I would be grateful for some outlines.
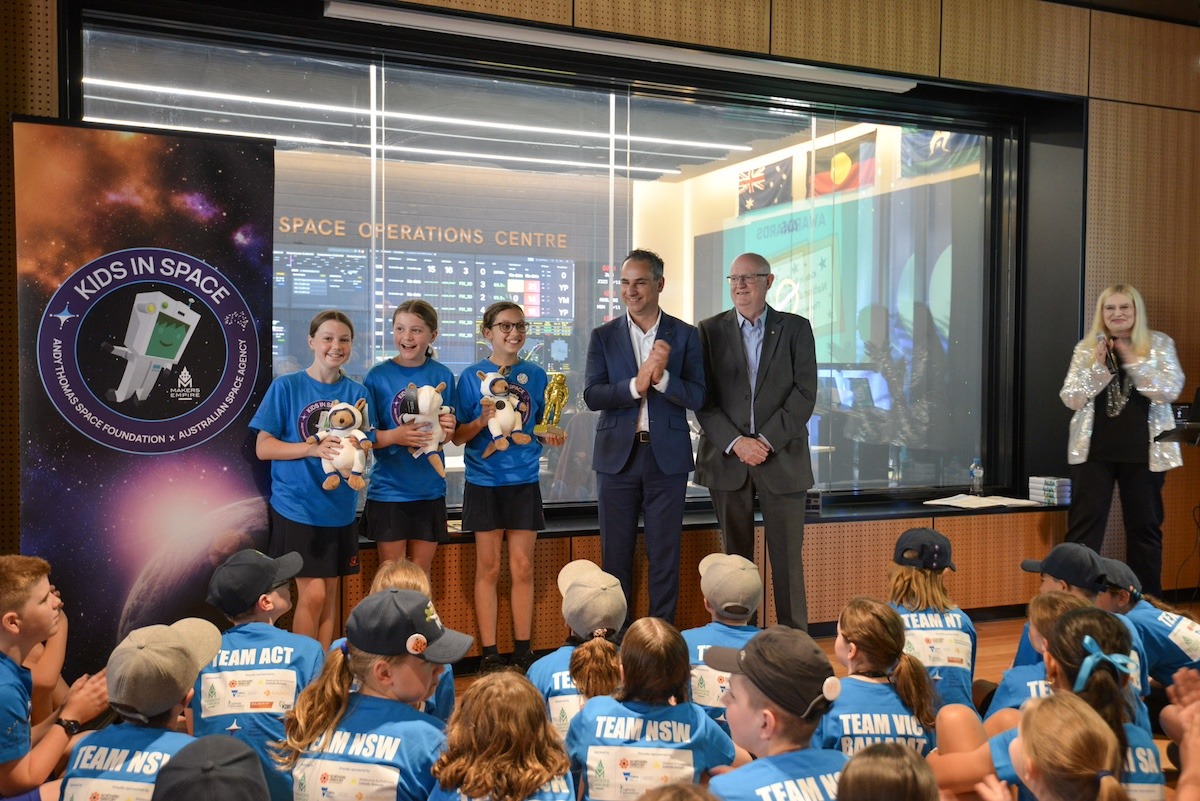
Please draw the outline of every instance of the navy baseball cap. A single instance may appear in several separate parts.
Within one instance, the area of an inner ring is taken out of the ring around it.
[[[1020,568],[1026,572],[1045,574],[1065,582],[1069,585],[1095,592],[1103,590],[1106,586],[1104,565],[1099,554],[1081,543],[1064,542],[1057,545],[1041,560],[1023,560]]]
[[[388,589],[366,596],[351,612],[346,623],[346,639],[349,644],[368,653],[383,656],[412,655],[429,662],[445,664],[456,662],[462,658],[473,643],[472,636],[444,627],[431,601],[421,593],[409,590]]]
[[[1140,580],[1130,567],[1120,560],[1108,558],[1101,558],[1105,573],[1105,579],[1108,586],[1115,589],[1128,591],[1135,599],[1140,598],[1142,591],[1142,584]]]
[[[956,570],[951,555],[951,544],[949,539],[934,529],[925,527],[910,529],[902,533],[895,544],[894,561],[897,565],[933,570],[945,569]]]

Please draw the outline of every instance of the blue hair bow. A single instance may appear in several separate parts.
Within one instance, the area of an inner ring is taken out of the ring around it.
[[[1098,663],[1102,661],[1109,663],[1117,672],[1132,676],[1138,669],[1134,660],[1125,654],[1108,654],[1103,651],[1091,635],[1085,635],[1082,643],[1084,648],[1089,654],[1083,661],[1074,684],[1073,691],[1078,694],[1086,687],[1087,682]]]

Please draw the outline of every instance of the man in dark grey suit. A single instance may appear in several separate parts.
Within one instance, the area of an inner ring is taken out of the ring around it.
[[[728,280],[734,308],[704,320],[698,325],[703,352],[707,391],[705,403],[697,413],[702,429],[694,480],[709,487],[727,551],[753,560],[755,496],[759,498],[772,574],[778,623],[802,629],[807,627],[807,609],[802,560],[802,550],[806,492],[814,482],[809,453],[807,425],[815,405],[817,365],[812,327],[806,318],[769,308],[765,297],[774,280],[769,262],[759,254],[745,253],[733,259]]]

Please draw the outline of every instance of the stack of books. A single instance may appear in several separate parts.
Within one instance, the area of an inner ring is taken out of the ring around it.
[[[1052,505],[1069,505],[1071,498],[1071,483],[1069,478],[1065,478],[1045,476],[1030,476],[1029,481],[1029,499]]]

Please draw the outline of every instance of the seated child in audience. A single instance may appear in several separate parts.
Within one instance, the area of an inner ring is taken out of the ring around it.
[[[1021,705],[1029,699],[1047,696],[1051,691],[1046,678],[1045,661],[1041,660],[1035,664],[1015,666],[1006,670],[986,710],[985,728],[990,735],[1016,727]],[[1051,591],[1035,595],[1028,604],[1028,623],[1029,637],[1033,647],[1039,654],[1044,653],[1046,640],[1041,631],[1050,631],[1061,616],[1072,609],[1085,609],[1091,607],[1087,601],[1079,596],[1059,591]]]
[[[30,721],[33,681],[30,670],[23,665],[38,645],[53,637],[63,620],[62,603],[49,581],[50,566],[44,559],[21,555],[2,555],[0,559],[0,733],[0,798],[39,799],[41,789],[70,745],[82,722],[90,721],[107,708],[107,693],[104,672],[92,676],[82,675],[71,687],[59,708],[35,724]],[[46,788],[45,797],[56,797],[58,785],[54,782]]]
[[[697,784],[681,782],[672,782],[647,791],[640,796],[636,801],[717,801],[716,797],[703,786]]]
[[[1098,713],[1118,741],[1123,767],[1119,780],[1133,798],[1162,799],[1163,778],[1158,753],[1149,732],[1130,722],[1132,701],[1127,686],[1138,667],[1128,655],[1131,645],[1128,631],[1114,615],[1093,607],[1067,611],[1045,636],[1046,678],[1055,694],[1075,693]],[[927,757],[942,789],[954,792],[969,792],[989,774],[995,773],[1001,781],[1020,785],[1020,779],[1010,756],[1010,745],[1019,732],[1014,728],[989,738],[974,712],[958,705],[947,705],[938,715],[938,750]]]
[[[840,751],[808,747],[822,715],[839,695],[840,684],[826,655],[806,633],[784,626],[774,626],[759,633],[742,647],[710,647],[704,655],[708,665],[729,677],[729,687],[723,697],[727,721],[735,744],[757,757],[754,761],[712,778],[708,789],[724,801],[757,801],[779,797],[827,801],[836,798],[838,776],[848,758]],[[786,788],[780,797],[776,788]]]
[[[575,801],[575,790],[569,770],[570,766],[561,738],[546,717],[543,698],[526,678],[513,669],[481,675],[466,690],[446,729],[446,748],[431,770],[438,783],[429,797],[430,801],[469,801],[474,798],[492,801]]]
[[[743,556],[718,553],[707,554],[699,563],[700,582],[705,608],[711,615],[711,623],[681,632],[689,650],[691,666],[691,689],[693,702],[701,706],[728,734],[729,728],[725,721],[725,709],[721,699],[728,686],[729,676],[705,663],[704,654],[710,647],[741,648],[761,630],[748,622],[758,609],[763,595],[763,586],[757,567]]]
[[[293,707],[300,692],[318,675],[324,662],[324,651],[315,639],[276,628],[275,622],[291,609],[290,581],[302,569],[303,559],[294,551],[275,559],[251,548],[234,553],[213,572],[206,599],[235,625],[223,633],[217,656],[200,671],[190,706],[193,732],[197,737],[226,733],[250,745],[260,757],[273,801],[290,801],[293,794],[291,775],[276,768],[268,744],[284,739],[283,714]]]
[[[473,637],[444,627],[427,595],[407,590],[386,590],[368,595],[351,611],[346,624],[346,642],[327,656],[322,673],[301,694],[296,705],[285,717],[285,740],[277,747],[279,764],[292,772],[296,799],[315,796],[324,776],[351,774],[368,783],[376,797],[394,797],[399,801],[425,801],[435,785],[431,770],[445,743],[442,722],[413,708],[432,693],[444,665],[461,659],[473,642]]]
[[[1097,712],[1077,696],[1066,692],[1030,701],[1023,710],[1018,735],[1011,743],[1009,749],[1013,769],[1031,795],[1039,801],[1078,801],[1083,798],[1100,801],[1128,801],[1130,796],[1117,778],[1122,771],[1122,756],[1117,739]],[[983,798],[995,801],[1010,801],[1008,784],[993,776],[985,778],[986,788],[976,787]]]
[[[907,652],[904,626],[899,614],[887,604],[872,598],[860,597],[851,601],[843,610],[838,621],[835,655],[849,673],[831,709],[822,719],[813,740],[816,747],[840,749],[849,757],[869,745],[879,742],[898,742],[924,754],[934,747],[934,692],[928,675],[920,661]]]
[[[262,801],[270,796],[260,756],[245,742],[223,734],[216,734],[198,738],[181,748],[158,773],[150,801]]]
[[[908,649],[926,668],[939,699],[937,706],[947,703],[971,704],[977,641],[975,628],[972,621],[951,599],[944,583],[945,570],[956,570],[951,554],[951,543],[944,535],[930,528],[914,528],[904,532],[896,541],[888,593],[889,604],[899,613],[904,624]]]
[[[62,801],[107,798],[149,798],[159,769],[194,738],[174,730],[177,720],[189,703],[199,670],[213,659],[222,643],[219,630],[208,621],[188,617],[171,625],[153,625],[133,630],[112,652],[106,668],[109,703],[123,720],[88,734],[75,745],[62,782]]]
[[[1119,560],[1104,558],[1106,588],[1096,596],[1096,606],[1124,617],[1132,623],[1141,638],[1144,650],[1146,672],[1159,686],[1151,685],[1147,701],[1152,710],[1151,719],[1158,719],[1165,733],[1177,742],[1178,722],[1175,710],[1168,711],[1165,689],[1172,684],[1174,674],[1183,667],[1200,667],[1200,624],[1195,621],[1190,613],[1176,608],[1156,598],[1142,594],[1140,580],[1128,566]]]
[[[914,749],[892,742],[871,745],[856,753],[843,770],[837,788],[837,800],[842,801],[939,801],[939,792],[937,783],[926,761]]]
[[[699,781],[717,767],[732,764],[736,754],[732,741],[700,707],[688,701],[690,672],[686,645],[677,630],[664,620],[648,617],[637,620],[629,627],[621,646],[622,685],[613,696],[592,697],[572,720],[565,742],[573,771],[579,772],[584,783],[580,801],[592,799],[593,785],[599,798],[633,797],[665,781]],[[628,770],[617,769],[618,764],[629,765]]]
[[[62,613],[59,617],[57,630],[46,641],[35,646],[23,664],[31,671],[33,685],[32,690],[32,706],[30,718],[35,723],[47,718],[63,703],[68,687],[61,674],[65,660],[68,636],[69,621],[66,615]],[[51,590],[57,594],[57,589],[51,584]]]
[[[590,653],[581,656],[581,670],[586,671],[590,679],[600,680],[599,689],[608,686],[606,666],[611,665],[616,653],[612,638],[624,623],[627,613],[627,604],[619,579],[604,572],[593,562],[581,559],[570,562],[560,570],[557,581],[562,600],[562,616],[569,630],[567,642],[561,647],[537,660],[528,668],[526,675],[545,700],[546,710],[554,727],[561,736],[565,736],[571,720],[583,705],[585,697],[606,692],[580,693],[570,673],[570,665],[577,648],[584,644],[595,643],[587,649]]]

